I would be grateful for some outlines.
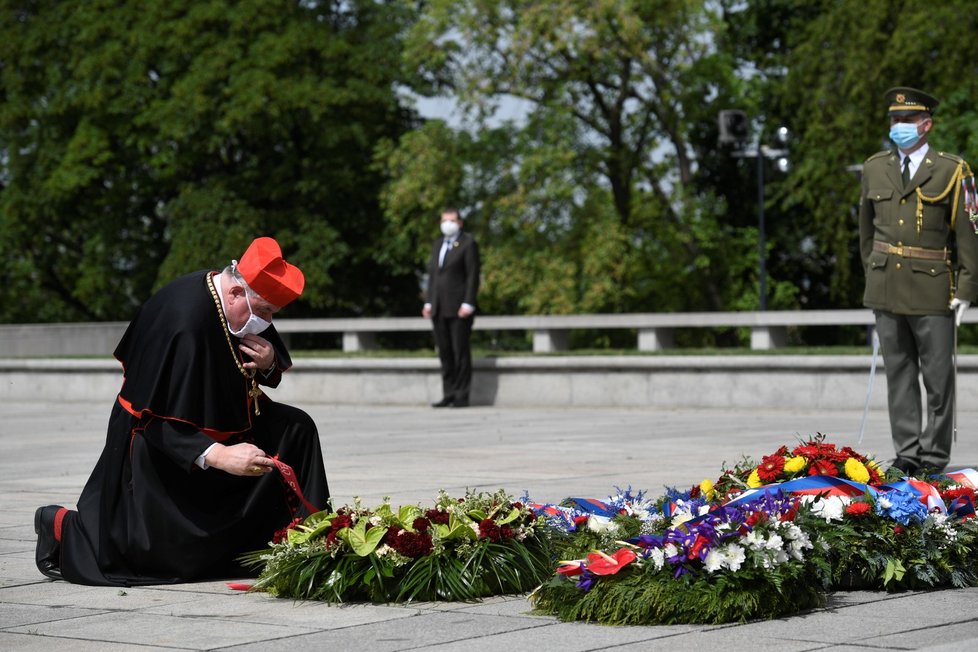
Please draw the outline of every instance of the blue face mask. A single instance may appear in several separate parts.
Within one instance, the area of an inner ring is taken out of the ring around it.
[[[889,133],[890,140],[900,149],[908,149],[912,147],[919,141],[920,137],[916,123],[896,123],[891,126]]]

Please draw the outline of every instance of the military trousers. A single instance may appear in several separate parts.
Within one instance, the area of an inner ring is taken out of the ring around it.
[[[882,349],[887,381],[888,406],[893,444],[897,456],[921,466],[943,469],[949,462],[953,435],[955,403],[954,340],[954,313],[943,315],[902,315],[880,310],[875,310],[876,326]],[[921,379],[926,393],[926,424],[922,414]]]

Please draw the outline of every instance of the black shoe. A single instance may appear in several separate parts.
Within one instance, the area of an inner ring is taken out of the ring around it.
[[[446,397],[441,400],[437,402],[432,404],[432,408],[442,408],[452,406],[455,402],[453,398],[449,397]]]
[[[905,458],[897,457],[889,468],[888,473],[895,469],[903,475],[912,476],[916,473],[919,467],[916,463]]]
[[[55,534],[55,524],[61,510],[68,511],[60,505],[50,505],[36,509],[34,520],[34,528],[38,537],[36,551],[36,565],[42,574],[53,579],[62,579],[62,574],[60,569],[61,545]]]
[[[469,401],[467,400],[455,400],[452,406],[454,408],[465,408],[469,406]]]

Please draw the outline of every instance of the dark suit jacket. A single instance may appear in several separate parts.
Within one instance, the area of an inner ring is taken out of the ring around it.
[[[444,238],[437,238],[432,244],[432,256],[428,267],[429,277],[427,295],[427,301],[432,305],[432,317],[455,317],[462,303],[467,303],[475,307],[479,285],[480,269],[480,259],[477,244],[472,236],[463,231],[459,235],[452,248],[446,253],[443,266],[439,268],[439,256]]]

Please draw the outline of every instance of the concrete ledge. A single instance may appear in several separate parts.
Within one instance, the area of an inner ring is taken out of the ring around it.
[[[473,404],[480,405],[513,406],[621,407],[786,408],[862,409],[866,397],[870,356],[719,355],[715,356],[549,356],[486,358],[474,360]],[[299,358],[278,389],[268,391],[273,398],[291,403],[422,405],[442,398],[438,360],[433,358]],[[0,400],[78,400],[111,402],[122,384],[121,366],[113,359],[0,359]],[[978,355],[959,357],[959,395],[963,398],[978,395]],[[881,359],[870,402],[872,409],[886,409],[885,379]]]

